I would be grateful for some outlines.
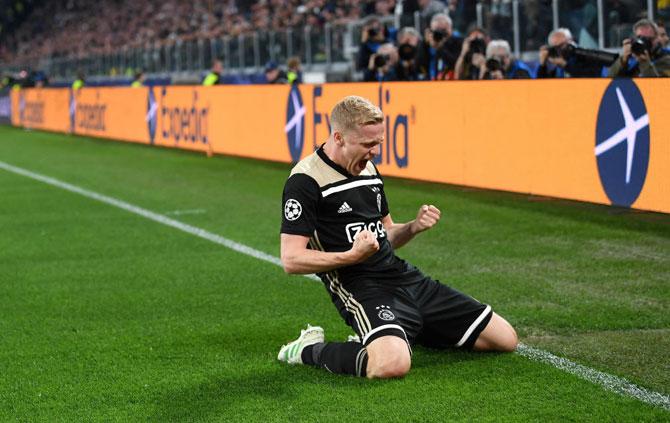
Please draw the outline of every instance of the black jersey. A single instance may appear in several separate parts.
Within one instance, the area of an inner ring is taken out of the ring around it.
[[[382,178],[372,162],[368,162],[367,167],[358,176],[354,176],[328,158],[321,146],[316,152],[302,160],[294,167],[285,185],[283,193],[283,216],[281,232],[287,234],[302,235],[310,238],[308,246],[312,249],[330,252],[342,252],[351,249],[354,239],[362,230],[366,229],[376,236],[380,247],[379,251],[361,263],[340,268],[335,271],[319,275],[324,282],[331,283],[335,277],[342,284],[363,280],[370,280],[393,284],[412,283],[423,277],[415,268],[397,257],[387,237],[386,231],[382,223],[382,218],[388,215],[389,211]]]

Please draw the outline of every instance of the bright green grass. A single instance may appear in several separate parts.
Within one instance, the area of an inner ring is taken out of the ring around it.
[[[280,268],[101,203],[0,170],[0,420],[39,421],[193,421],[425,421],[574,420],[658,421],[670,419],[669,412],[611,393],[547,365],[530,361],[516,354],[482,354],[415,349],[412,373],[402,380],[370,381],[333,375],[312,368],[284,366],[276,361],[277,350],[307,322],[324,326],[328,339],[343,339],[351,332],[341,321],[320,284],[301,277],[284,275]],[[491,304],[517,328],[523,341],[661,392],[670,393],[669,359],[670,297],[670,218],[663,215],[624,211],[597,206],[387,179],[387,191],[395,221],[410,220],[420,203],[434,203],[444,211],[442,223],[399,252],[430,274]],[[221,157],[210,159],[192,153],[0,127],[0,160],[159,212],[203,208],[206,213],[176,216],[180,220],[277,256],[282,187],[290,166]]]

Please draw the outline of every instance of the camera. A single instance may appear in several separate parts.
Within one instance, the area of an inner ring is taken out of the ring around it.
[[[633,54],[638,55],[644,54],[646,52],[650,55],[653,49],[653,40],[648,37],[637,37],[631,41],[631,50]]]
[[[557,58],[561,57],[567,61],[572,58],[580,62],[598,66],[611,66],[616,61],[619,56],[617,53],[612,53],[602,50],[588,49],[582,48],[573,43],[569,43],[550,47],[548,50],[548,54],[550,58]]]
[[[378,33],[378,32],[377,28],[371,27],[367,29],[367,33],[369,38],[375,38]]]
[[[435,30],[433,31],[432,32],[432,36],[433,40],[437,43],[441,42],[443,39],[447,38],[447,34],[446,31],[440,30]]]
[[[494,57],[490,57],[492,58],[487,59],[485,65],[488,72],[500,71],[503,70],[503,65],[502,61],[498,58]]]
[[[402,44],[398,47],[398,51],[400,59],[404,61],[408,61],[413,60],[416,56],[417,51],[416,47],[410,44],[406,43]]]
[[[390,56],[385,54],[383,55],[376,55],[374,59],[374,67],[376,68],[380,68],[386,65],[386,63],[390,60]]]
[[[472,40],[471,39],[470,45],[469,52],[473,54],[477,53],[481,54],[485,54],[486,48],[486,43],[484,39],[480,38],[476,38]]]

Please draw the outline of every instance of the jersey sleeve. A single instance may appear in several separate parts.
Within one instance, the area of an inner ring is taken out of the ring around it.
[[[390,212],[383,184],[382,186],[381,191],[381,205],[380,212],[382,217],[383,217],[387,216]]]
[[[282,202],[282,218],[281,233],[308,236],[312,236],[316,226],[318,205],[320,197],[320,190],[317,183],[310,177],[304,174],[293,174],[287,181],[284,188]]]

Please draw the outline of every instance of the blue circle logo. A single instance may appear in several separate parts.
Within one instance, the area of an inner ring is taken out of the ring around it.
[[[297,86],[292,86],[289,95],[287,106],[287,112],[285,130],[290,154],[293,162],[299,161],[302,153],[305,135],[305,118],[306,110],[302,100],[300,92]]]
[[[629,207],[636,201],[644,185],[649,161],[650,147],[650,129],[649,116],[642,95],[632,79],[615,79],[609,85],[604,94],[599,107],[596,131],[596,142],[595,153],[601,182],[606,194],[613,205]]]
[[[147,111],[146,120],[148,127],[150,144],[154,143],[155,136],[157,124],[157,113],[158,105],[155,98],[153,87],[150,87],[148,91]]]

